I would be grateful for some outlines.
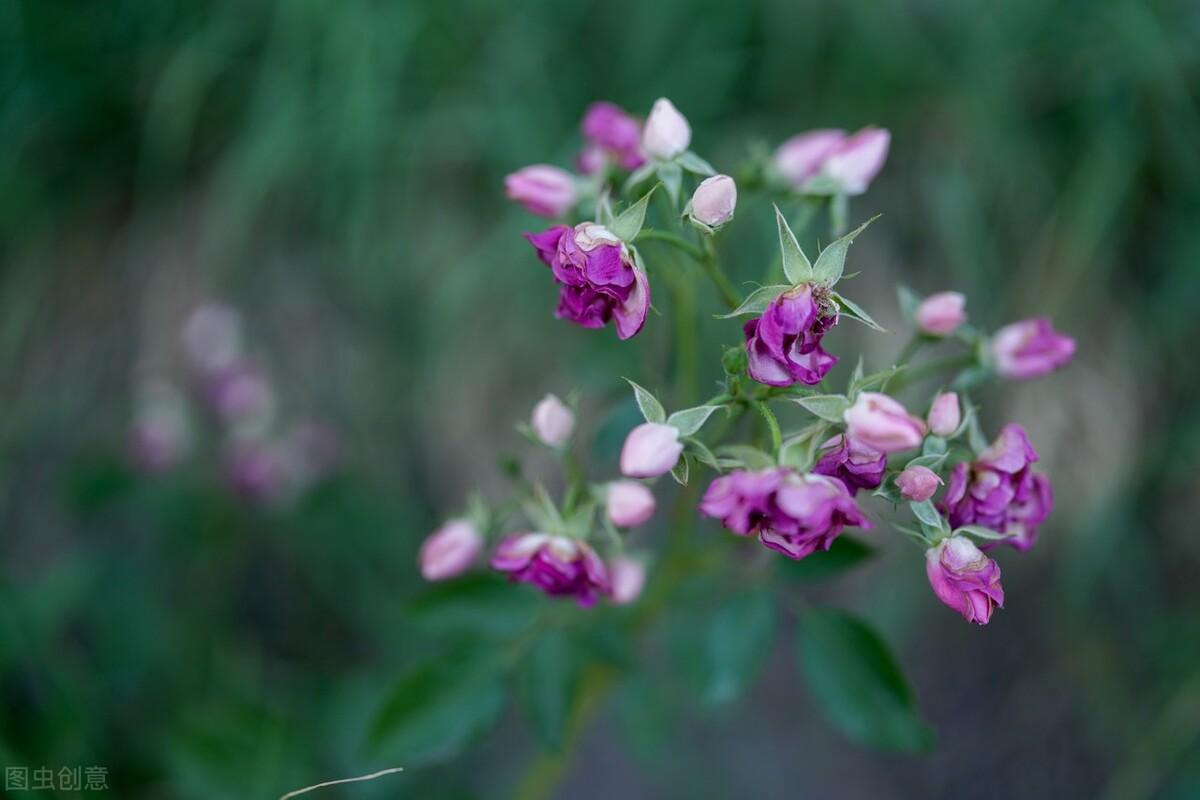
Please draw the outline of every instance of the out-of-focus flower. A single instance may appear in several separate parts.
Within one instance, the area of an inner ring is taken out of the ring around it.
[[[775,152],[774,160],[776,169],[788,184],[802,192],[824,184],[843,194],[856,195],[864,193],[885,163],[890,143],[890,133],[883,129],[868,127],[848,136],[845,131],[833,129],[816,130],[795,136],[783,143]]]
[[[965,296],[958,292],[948,291],[934,294],[924,299],[918,306],[915,312],[915,320],[918,327],[922,332],[934,336],[949,336],[968,318],[965,312]]]
[[[935,594],[944,604],[956,611],[967,621],[982,625],[987,624],[996,607],[1003,607],[1004,593],[1000,583],[1000,568],[969,539],[961,535],[940,541],[926,552],[926,568],[928,578]]]
[[[469,569],[484,546],[484,538],[469,521],[463,520],[451,520],[428,536],[422,544],[419,553],[419,564],[422,576],[428,581],[440,581],[455,577]]]
[[[774,157],[775,166],[782,177],[793,187],[799,189],[811,178],[819,173],[827,157],[837,150],[846,140],[846,131],[834,129],[819,129],[797,135],[784,142],[776,151]]]
[[[135,464],[141,469],[148,472],[164,472],[176,466],[189,450],[192,442],[192,427],[183,396],[174,386],[164,381],[150,381],[139,389],[130,436],[130,454]]]
[[[737,189],[733,178],[725,175],[716,175],[707,178],[698,185],[691,200],[691,216],[696,220],[712,228],[716,228],[728,222],[733,218],[737,199]]]
[[[245,500],[255,504],[277,505],[289,498],[293,485],[290,480],[290,474],[286,454],[276,441],[258,438],[237,439],[229,444],[225,458],[226,477],[235,493]]]
[[[302,421],[292,426],[283,440],[283,447],[288,470],[292,482],[298,490],[305,490],[324,478],[336,467],[342,456],[341,442],[337,432],[328,425],[311,421]]]
[[[574,207],[577,197],[575,178],[565,170],[549,165],[538,164],[527,166],[505,177],[506,196],[519,203],[532,213],[549,218],[559,218],[564,216]]]
[[[884,453],[845,435],[838,435],[825,442],[822,446],[823,453],[811,472],[838,478],[846,485],[852,495],[860,489],[873,490],[881,485],[887,464],[887,459]]]
[[[548,394],[534,408],[531,419],[531,426],[538,439],[548,446],[557,448],[565,444],[574,430],[576,420],[572,411],[556,395]]]
[[[624,605],[635,602],[641,594],[644,587],[646,575],[646,568],[642,561],[626,556],[619,556],[611,560],[608,568],[611,578],[612,598],[615,603]]]
[[[1054,330],[1049,319],[1041,317],[1010,324],[997,331],[991,342],[992,353],[998,373],[1004,377],[1022,380],[1045,375],[1066,364],[1072,359],[1076,349],[1075,340]]]
[[[945,437],[954,433],[958,428],[962,419],[960,406],[957,394],[953,392],[940,393],[934,400],[927,416],[927,422],[930,430],[934,435]]]
[[[886,130],[875,128],[864,128],[850,137],[836,150],[828,156],[822,167],[823,174],[835,181],[844,194],[855,195],[864,193],[885,163],[890,143],[890,133]]]
[[[895,479],[897,487],[904,498],[914,501],[922,501],[931,498],[936,492],[938,486],[942,484],[941,478],[932,470],[927,467],[919,465],[913,465],[905,468]]]
[[[651,158],[662,161],[668,161],[684,153],[690,144],[691,130],[687,120],[667,98],[659,98],[654,104],[643,128],[641,141],[643,152]]]
[[[210,406],[221,419],[241,432],[261,433],[267,429],[275,419],[276,401],[274,390],[264,374],[250,363],[238,362],[210,375],[205,386],[205,393]]]
[[[757,471],[737,470],[716,478],[708,488],[700,504],[700,512],[706,516],[720,519],[725,527],[739,535],[757,534],[764,545],[794,559],[801,559],[819,549],[826,551],[846,526],[872,527],[840,480],[823,475],[800,475],[789,469],[780,467]]]
[[[198,307],[189,314],[180,333],[185,353],[192,368],[203,375],[216,372],[231,367],[241,358],[243,350],[242,320],[240,314],[228,305],[217,303],[208,303]]]
[[[810,284],[803,284],[783,293],[770,304],[760,317],[749,320],[744,326],[745,344],[748,360],[747,372],[752,379],[771,386],[789,386],[798,382],[810,385],[818,384],[837,362],[837,358],[825,352],[820,346],[822,337],[838,320],[836,311],[822,306],[815,298]]]
[[[607,488],[606,501],[606,512],[609,520],[618,527],[629,528],[644,524],[654,514],[656,503],[653,493],[643,484],[630,480],[623,480],[610,483]]]
[[[586,542],[577,539],[540,533],[523,533],[506,536],[498,545],[491,560],[493,568],[508,574],[511,581],[530,583],[552,596],[574,596],[580,605],[586,607],[593,605],[599,597],[610,594],[611,588],[607,570],[603,562]]]
[[[628,435],[623,445],[620,457],[620,468],[623,475],[635,478],[646,478],[655,477],[669,472],[676,464],[685,446],[679,440],[679,430],[666,424],[648,422],[637,426]]]
[[[1004,427],[995,441],[973,463],[959,462],[952,471],[943,506],[952,527],[977,525],[1008,534],[1010,538],[982,545],[986,550],[1003,542],[1023,552],[1035,544],[1039,526],[1053,510],[1053,493],[1049,479],[1043,475],[1033,473],[1031,465],[1039,459],[1024,428],[1014,423]]]
[[[909,414],[899,402],[884,394],[864,391],[844,414],[848,434],[863,444],[885,453],[889,453],[914,448],[920,445],[924,437],[925,427],[923,421]]]
[[[589,106],[582,120],[581,129],[587,144],[578,161],[578,165],[584,174],[594,174],[602,170],[610,160],[625,170],[634,170],[646,162],[641,150],[641,123],[618,106],[607,102],[596,102]]]
[[[602,328],[610,319],[614,320],[619,338],[628,339],[642,329],[650,304],[649,285],[644,272],[636,267],[626,245],[608,229],[595,223],[586,222],[574,227],[556,226],[537,234],[525,234],[542,261],[550,267],[557,283],[561,286],[557,317],[567,319],[587,328]]]

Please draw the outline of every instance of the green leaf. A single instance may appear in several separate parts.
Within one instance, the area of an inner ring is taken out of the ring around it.
[[[678,429],[681,436],[691,436],[698,432],[703,426],[712,413],[724,407],[719,405],[703,405],[674,412],[666,419],[666,424]]]
[[[856,380],[851,380],[851,394],[856,394],[883,386],[892,378],[907,369],[907,365],[898,365],[889,367],[866,376],[861,376]]]
[[[1012,538],[1014,534],[1001,532],[981,526],[969,525],[955,529],[953,533],[955,535],[966,534],[984,540],[1001,540]]]
[[[898,505],[903,502],[903,498],[894,484],[892,476],[889,476],[879,487],[872,492],[872,496],[880,497],[894,505]]]
[[[687,455],[681,455],[679,459],[671,470],[671,474],[674,480],[682,486],[686,486],[689,478],[689,459]]]
[[[775,208],[784,272],[793,285],[812,281],[814,276],[812,265],[802,250],[784,215],[777,206]]]
[[[648,203],[658,186],[657,183],[644,195],[614,219],[609,228],[614,235],[628,243],[632,243],[643,226]]]
[[[940,453],[930,453],[915,457],[906,463],[905,468],[916,466],[922,466],[935,471],[939,470],[949,454],[944,451]]]
[[[858,540],[845,535],[835,539],[828,551],[817,551],[798,561],[787,558],[777,558],[780,572],[787,578],[803,581],[821,580],[839,575],[871,558],[874,554],[874,549]]]
[[[830,394],[793,398],[793,401],[814,415],[821,419],[836,423],[842,423],[844,413],[850,406],[849,400],[844,395],[834,395]]]
[[[931,499],[918,502],[911,502],[910,507],[918,520],[934,529],[941,530],[948,530],[946,521],[937,511]]]
[[[626,180],[622,189],[623,193],[627,194],[634,188],[656,173],[656,164],[653,162],[648,162],[633,172]]]
[[[679,165],[673,162],[663,162],[656,165],[656,174],[664,186],[671,200],[672,206],[677,208],[679,204],[679,199],[682,181],[682,171]]]
[[[800,617],[797,641],[798,657],[812,694],[833,724],[851,738],[880,749],[910,752],[929,750],[932,743],[932,733],[919,717],[911,691],[886,645],[869,626],[849,615],[834,610],[813,610]]]
[[[689,150],[675,160],[683,169],[695,174],[701,175],[707,177],[717,174],[714,168],[705,160],[693,152]]]
[[[849,247],[857,236],[861,234],[879,215],[876,215],[852,231],[837,239],[821,251],[815,264],[812,268],[814,279],[818,282],[828,286],[834,286],[841,278],[844,271],[845,262]]]
[[[854,302],[836,292],[831,292],[831,296],[834,298],[838,305],[841,313],[879,332],[886,332],[886,330],[871,318],[867,312]]]
[[[726,445],[717,448],[717,455],[721,460],[722,466],[743,467],[749,469],[764,469],[775,465],[775,460],[767,453],[757,448],[746,445]]]
[[[770,653],[775,624],[774,608],[769,592],[760,588],[735,595],[719,607],[713,616],[705,638],[706,678],[703,691],[703,701],[713,705],[725,704],[737,698],[754,682]]]
[[[572,702],[579,684],[579,665],[573,654],[568,637],[561,631],[551,631],[540,639],[531,650],[520,674],[521,693],[526,713],[539,740],[546,749],[558,752],[563,742]]]
[[[653,394],[630,379],[625,378],[634,390],[637,404],[646,422],[664,423],[667,416],[662,405]]]
[[[688,448],[688,452],[692,453],[697,461],[719,472],[721,468],[717,458],[707,446],[700,440],[690,437],[682,438]]]
[[[494,638],[510,638],[529,628],[534,623],[539,603],[534,593],[520,590],[498,575],[481,573],[434,584],[409,600],[404,609],[405,620],[421,630],[432,634],[452,636],[458,635]]]
[[[719,319],[726,319],[745,314],[760,314],[769,306],[772,301],[782,293],[792,288],[785,285],[770,285],[761,287],[752,292],[735,310],[726,314],[715,315]]]
[[[799,433],[784,440],[779,453],[779,463],[800,471],[807,471],[815,460],[816,450],[828,437],[829,424],[822,420],[807,427]]]

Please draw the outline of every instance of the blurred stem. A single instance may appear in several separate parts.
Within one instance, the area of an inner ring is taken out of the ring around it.
[[[830,197],[830,213],[831,233],[833,238],[839,238],[847,232],[849,215],[849,201],[847,195],[839,193]]]
[[[890,383],[889,387],[893,393],[897,392],[918,381],[946,372],[963,369],[976,363],[976,357],[973,352],[949,356],[924,363],[896,375]]]
[[[925,343],[925,339],[918,332],[910,338],[901,351],[894,363],[897,367],[905,366],[919,351]],[[880,388],[880,392],[886,392],[889,386],[896,379],[897,375],[893,375],[885,381]]]
[[[732,310],[736,309],[740,304],[740,295],[720,266],[715,249],[712,244],[711,237],[703,236],[704,256],[700,262],[706,273],[717,289],[726,305]]]
[[[683,239],[679,236],[671,232],[653,229],[643,229],[637,236],[635,242],[655,241],[668,244],[685,253],[698,261],[704,259],[704,254],[701,249]]]

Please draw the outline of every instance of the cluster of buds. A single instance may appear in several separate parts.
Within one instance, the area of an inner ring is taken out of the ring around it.
[[[812,131],[788,139],[760,169],[762,189],[782,196],[781,205],[826,203],[835,236],[810,260],[780,205],[775,206],[782,278],[741,298],[721,269],[714,240],[735,215],[738,187],[692,151],[691,124],[669,100],[659,98],[643,122],[611,103],[596,103],[584,113],[578,176],[548,164],[525,167],[506,178],[507,195],[534,213],[562,221],[526,237],[559,288],[557,316],[587,329],[614,323],[619,339],[630,339],[647,323],[652,275],[641,249],[668,246],[696,261],[730,308],[720,319],[743,318],[737,343],[725,350],[721,391],[705,403],[668,413],[658,396],[630,380],[643,421],[628,432],[619,456],[620,477],[589,485],[576,466],[579,446],[574,408],[550,394],[538,403],[524,429],[530,439],[558,453],[569,476],[561,504],[540,484],[518,486],[517,503],[526,525],[515,528],[477,499],[466,516],[443,525],[421,547],[420,568],[428,580],[445,580],[484,563],[516,580],[589,607],[603,598],[620,604],[636,600],[646,579],[646,557],[628,555],[628,539],[654,516],[657,481],[668,475],[685,486],[700,468],[715,472],[699,502],[698,513],[788,559],[801,560],[828,550],[847,528],[897,530],[919,544],[925,553],[926,572],[935,596],[970,622],[986,624],[1004,601],[999,565],[987,554],[1003,544],[1025,552],[1054,506],[1050,480],[1033,468],[1038,456],[1022,426],[1009,423],[989,445],[968,393],[990,378],[1027,379],[1048,374],[1072,360],[1076,344],[1042,317],[1013,323],[990,335],[969,323],[965,295],[947,290],[923,298],[902,289],[901,306],[912,327],[912,339],[889,367],[867,374],[861,358],[840,393],[827,385],[837,363],[835,329],[844,318],[882,332],[870,315],[840,290],[850,246],[872,220],[847,233],[848,198],[863,194],[885,165],[891,136],[881,128]],[[944,386],[918,407],[902,403],[900,391],[939,375]],[[645,227],[651,200],[660,186],[668,209],[658,228]],[[802,427],[784,431],[774,409],[781,404],[806,415]],[[918,363],[922,348],[952,348],[960,353]],[[734,423],[744,414],[761,422],[749,432]],[[618,212],[612,198],[618,189],[630,198]],[[731,430],[752,438],[724,441]],[[681,202],[688,181],[693,184],[691,199]]]

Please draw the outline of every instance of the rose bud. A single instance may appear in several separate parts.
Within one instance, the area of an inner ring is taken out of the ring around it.
[[[643,152],[651,158],[661,161],[669,161],[685,152],[690,144],[691,130],[687,120],[667,98],[659,98],[654,104],[643,128],[641,141]]]
[[[808,180],[818,174],[827,157],[837,149],[847,139],[846,134],[843,130],[824,129],[812,131],[792,137],[786,141],[775,151],[774,158],[775,168],[788,184],[797,189],[801,189]]]
[[[604,564],[588,544],[581,540],[542,533],[523,533],[506,536],[498,545],[490,562],[494,568],[509,575],[510,581],[534,584],[549,596],[574,596],[580,606],[589,607],[601,596],[610,594],[611,590],[608,573]]]
[[[588,144],[579,158],[580,169],[586,174],[594,174],[603,169],[610,159],[614,161],[624,170],[634,170],[646,162],[641,152],[641,123],[614,103],[596,102],[588,107],[581,124],[582,133]]]
[[[676,464],[684,448],[684,444],[679,441],[679,431],[674,427],[664,424],[647,422],[637,426],[627,436],[620,455],[620,468],[623,475],[635,478],[644,478],[655,477],[669,472]]]
[[[561,286],[556,317],[572,321],[585,328],[603,328],[610,319],[614,321],[619,339],[625,340],[635,335],[643,326],[650,304],[649,284],[644,272],[636,266],[627,245],[606,228],[591,221],[573,227],[555,226],[537,234],[526,233],[525,237],[534,247],[539,258],[551,269],[555,282]]]
[[[956,393],[952,392],[940,393],[934,400],[927,416],[927,422],[930,430],[935,436],[946,437],[952,435],[960,426],[962,417],[958,398]]]
[[[716,228],[730,221],[733,217],[737,199],[737,191],[735,182],[731,177],[724,175],[716,175],[705,179],[698,186],[693,195],[691,202],[691,216],[696,220],[712,228]]]
[[[469,569],[483,547],[484,539],[472,524],[465,520],[453,520],[445,524],[427,537],[420,548],[419,557],[420,570],[426,581],[440,581],[455,577]]]
[[[948,291],[930,295],[921,302],[915,312],[915,321],[921,332],[933,336],[946,336],[954,332],[967,318],[965,311],[965,296],[957,292]]]
[[[230,306],[218,303],[208,303],[197,308],[190,313],[183,327],[181,334],[184,349],[192,368],[203,375],[219,371],[231,367],[242,356],[242,322],[240,314]]]
[[[871,392],[862,392],[856,401],[844,414],[848,434],[863,444],[885,453],[889,453],[914,448],[921,444],[925,431],[925,425],[921,420],[909,414],[899,402],[884,394]]]
[[[538,439],[549,447],[558,448],[565,444],[570,437],[575,427],[575,414],[554,394],[547,394],[534,408],[531,420],[531,426]]]
[[[896,484],[904,498],[913,501],[923,501],[928,499],[936,493],[937,487],[943,483],[942,479],[932,470],[927,467],[919,465],[913,465],[905,468],[895,479]]]
[[[524,168],[508,175],[505,179],[506,196],[522,205],[530,212],[547,218],[559,218],[565,216],[575,204],[577,196],[574,176],[561,169],[550,165],[536,164]]]
[[[926,551],[926,568],[928,578],[935,594],[944,604],[961,614],[966,621],[982,625],[987,624],[996,607],[1003,607],[1004,593],[1000,583],[1000,568],[969,539],[962,536],[955,536],[940,542]]]
[[[820,447],[824,452],[813,468],[811,472],[838,478],[846,485],[853,496],[860,489],[871,490],[880,487],[887,464],[886,455],[846,435],[837,435],[826,442]]]
[[[609,520],[618,527],[627,528],[636,527],[646,522],[653,514],[656,508],[656,502],[653,494],[648,487],[635,481],[625,480],[611,483],[607,486],[606,505],[606,512]]]
[[[637,600],[643,590],[646,574],[645,565],[639,560],[625,556],[618,556],[611,561],[608,568],[611,582],[611,591],[613,601],[618,604],[628,604]]]
[[[825,352],[820,346],[823,335],[839,321],[836,311],[820,304],[814,296],[811,285],[803,284],[780,294],[758,318],[751,319],[744,325],[745,347],[748,359],[747,372],[752,379],[767,385],[785,387],[799,382],[808,385],[818,384],[837,362],[837,358]]]
[[[822,168],[823,175],[834,180],[845,195],[856,195],[864,193],[883,166],[887,156],[890,143],[890,134],[887,130],[876,128],[864,128],[847,139],[825,159]]]
[[[997,331],[992,340],[991,346],[997,372],[1004,377],[1020,380],[1043,376],[1068,363],[1075,353],[1076,343],[1073,338],[1056,332],[1048,319],[1043,317],[1026,320],[1008,325]]]

